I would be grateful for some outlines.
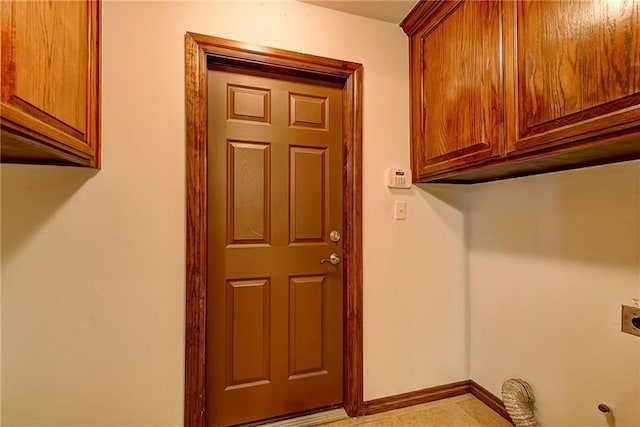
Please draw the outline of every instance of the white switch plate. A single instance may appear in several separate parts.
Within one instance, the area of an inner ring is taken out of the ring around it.
[[[397,220],[402,220],[406,219],[406,201],[402,201],[398,200],[394,202],[394,219]]]

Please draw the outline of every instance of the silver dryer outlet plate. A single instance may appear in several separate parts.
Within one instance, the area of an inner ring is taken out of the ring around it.
[[[628,333],[636,336],[640,337],[640,308],[632,307],[633,306],[622,305],[622,332]]]

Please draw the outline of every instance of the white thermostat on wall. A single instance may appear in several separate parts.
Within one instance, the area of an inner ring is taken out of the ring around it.
[[[411,170],[392,168],[386,168],[386,182],[388,188],[410,188],[412,182],[411,179]]]

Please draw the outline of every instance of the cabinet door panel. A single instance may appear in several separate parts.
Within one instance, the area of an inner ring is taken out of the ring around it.
[[[4,145],[2,151],[3,161],[29,161],[28,152],[33,152],[37,162],[57,162],[96,166],[98,161],[99,117],[99,1],[31,1],[7,0],[1,2],[2,44],[2,93],[1,114],[8,144]]]
[[[87,91],[86,81],[87,69],[87,5],[78,1],[42,3],[17,1],[15,5],[15,14],[25,17],[15,21],[15,98],[49,115],[54,119],[83,135],[86,127],[86,113]]]
[[[501,16],[502,3],[468,1],[464,2],[443,2],[421,31],[412,37],[412,80],[413,106],[420,106],[419,112],[413,111],[413,130],[414,170],[422,177],[454,169],[498,156],[502,153],[502,137],[500,128],[502,112],[502,78],[499,54],[501,50]]]
[[[561,1],[518,1],[516,5],[509,4],[506,15],[516,24],[513,36],[513,53],[506,47],[507,79],[514,85],[506,93],[512,93],[513,117],[506,117],[509,125],[508,150],[512,152],[526,152],[620,131],[636,126],[640,123],[640,18],[639,2],[630,0],[610,1],[565,0]]]

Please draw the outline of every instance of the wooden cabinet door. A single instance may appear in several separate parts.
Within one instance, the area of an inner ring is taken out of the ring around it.
[[[2,46],[2,76],[1,111],[3,132],[3,140],[2,153],[3,161],[76,164],[97,167],[99,128],[99,1],[1,1]]]
[[[506,118],[509,155],[517,155],[539,150],[595,144],[624,134],[640,124],[640,11],[638,0],[605,1],[564,0],[560,1],[527,1],[505,2],[506,29],[512,29],[505,33],[505,74],[507,98]]]
[[[502,27],[502,2],[486,1],[420,2],[402,25],[410,37],[410,47],[412,123],[412,156],[414,181],[436,176],[442,176],[451,171],[483,162],[501,156],[504,151],[502,128],[503,98],[501,65]]]

